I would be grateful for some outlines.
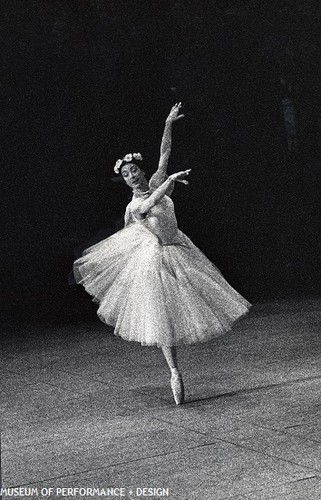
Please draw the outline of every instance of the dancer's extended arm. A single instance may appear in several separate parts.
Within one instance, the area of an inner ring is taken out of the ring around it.
[[[153,190],[157,188],[165,181],[169,157],[170,157],[172,144],[172,126],[174,122],[184,117],[184,115],[180,114],[181,103],[177,103],[172,107],[170,112],[165,122],[165,126],[162,138],[160,149],[160,157],[157,171],[153,175],[150,180],[150,186]]]
[[[137,215],[143,218],[143,216],[165,196],[170,188],[173,186],[175,181],[179,181],[185,184],[189,183],[183,178],[190,174],[191,169],[189,169],[184,171],[178,172],[169,176],[146,200],[140,201],[137,205],[133,207],[133,211],[137,217]]]

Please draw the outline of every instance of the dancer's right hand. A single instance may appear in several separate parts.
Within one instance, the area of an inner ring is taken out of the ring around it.
[[[187,180],[184,179],[184,177],[188,176],[191,171],[191,169],[186,169],[188,170],[178,172],[170,175],[169,177],[171,180],[180,182],[186,184],[186,185],[189,184]]]

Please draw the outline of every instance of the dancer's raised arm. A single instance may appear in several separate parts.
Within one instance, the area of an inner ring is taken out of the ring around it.
[[[160,149],[160,157],[157,171],[152,176],[149,183],[151,188],[157,188],[165,181],[168,163],[169,158],[171,153],[172,139],[172,124],[180,119],[184,117],[184,115],[179,113],[182,106],[181,101],[172,107],[170,112],[165,122],[165,126],[162,138]]]

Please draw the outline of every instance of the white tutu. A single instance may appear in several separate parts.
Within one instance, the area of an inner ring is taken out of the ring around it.
[[[217,337],[229,330],[234,322],[248,311],[250,304],[228,284],[220,272],[192,242],[185,234],[178,230],[175,238],[171,245],[164,245],[159,238],[142,223],[135,222],[106,239],[89,248],[74,264],[74,272],[76,281],[84,286],[87,292],[94,297],[94,301],[99,303],[98,315],[103,322],[114,327],[114,333],[129,341],[137,341],[144,345],[170,346],[195,343]]]

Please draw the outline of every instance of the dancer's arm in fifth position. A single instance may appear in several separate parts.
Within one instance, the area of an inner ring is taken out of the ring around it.
[[[170,157],[172,144],[172,127],[173,123],[179,120],[185,116],[179,112],[182,105],[180,102],[172,107],[170,112],[165,122],[165,126],[162,138],[160,149],[160,157],[157,171],[154,173],[149,182],[151,189],[155,189],[159,187],[164,182],[167,177],[166,175],[169,157]]]

